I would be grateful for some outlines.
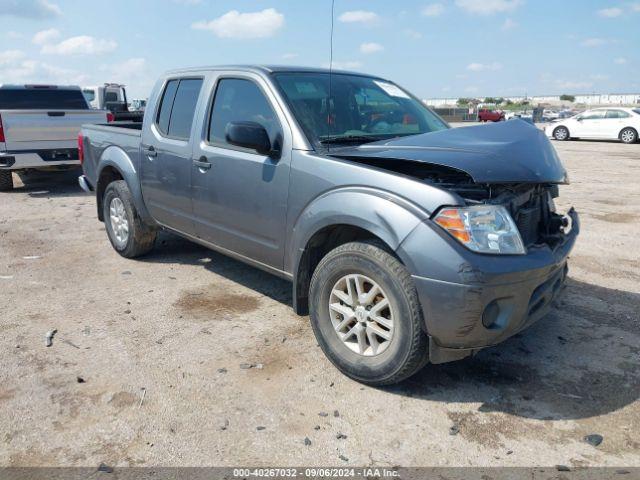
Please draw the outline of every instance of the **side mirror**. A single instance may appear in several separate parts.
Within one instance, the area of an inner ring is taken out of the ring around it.
[[[267,132],[265,128],[257,122],[245,121],[231,122],[227,124],[225,131],[225,136],[228,143],[241,147],[252,149],[263,155],[270,155],[272,152],[272,146]]]

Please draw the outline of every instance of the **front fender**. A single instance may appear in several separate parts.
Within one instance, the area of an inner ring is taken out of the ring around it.
[[[343,187],[323,194],[311,202],[298,217],[293,227],[288,250],[290,254],[285,261],[285,269],[295,275],[301,258],[310,239],[323,228],[334,225],[346,225],[358,227],[370,232],[385,242],[394,251],[416,226],[429,217],[428,213],[409,201],[392,193],[365,187]]]
[[[108,184],[105,180],[110,178],[103,173],[109,169],[115,169],[126,183],[131,193],[137,211],[142,220],[147,223],[154,224],[155,222],[149,213],[144,202],[141,187],[139,176],[135,164],[127,153],[121,148],[113,145],[108,147],[102,152],[97,168],[97,179],[96,191],[98,206],[98,214],[102,221],[102,200],[103,194]]]

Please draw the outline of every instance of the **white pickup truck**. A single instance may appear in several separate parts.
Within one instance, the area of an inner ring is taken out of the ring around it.
[[[107,111],[90,109],[79,87],[73,86],[28,85],[0,85],[0,191],[7,191],[13,188],[12,171],[22,171],[30,169],[44,169],[55,167],[79,165],[77,138],[82,124],[103,123],[108,120]]]

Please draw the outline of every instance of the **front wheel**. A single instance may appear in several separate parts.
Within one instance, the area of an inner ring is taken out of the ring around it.
[[[147,225],[141,220],[135,207],[131,193],[125,181],[119,180],[109,184],[104,194],[103,209],[104,219],[108,236],[113,247],[122,257],[133,258],[141,256],[147,253],[153,248],[156,236],[157,230]]]
[[[632,144],[637,142],[638,138],[638,134],[635,129],[631,128],[626,128],[621,131],[621,132],[619,137],[622,142],[626,144]]]
[[[560,141],[564,141],[569,139],[569,132],[567,128],[563,126],[558,126],[553,132],[553,136],[556,140]]]
[[[310,286],[311,322],[315,336],[324,353],[335,366],[346,375],[360,382],[376,386],[396,383],[416,373],[428,361],[428,339],[423,329],[423,318],[416,291],[409,273],[402,263],[381,244],[353,242],[337,247],[324,257],[314,272]]]

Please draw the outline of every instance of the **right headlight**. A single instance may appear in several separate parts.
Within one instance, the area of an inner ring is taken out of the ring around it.
[[[505,207],[496,205],[483,205],[467,207],[444,207],[432,220],[470,250],[481,253],[504,254],[525,254],[526,250],[517,227],[511,216]]]

